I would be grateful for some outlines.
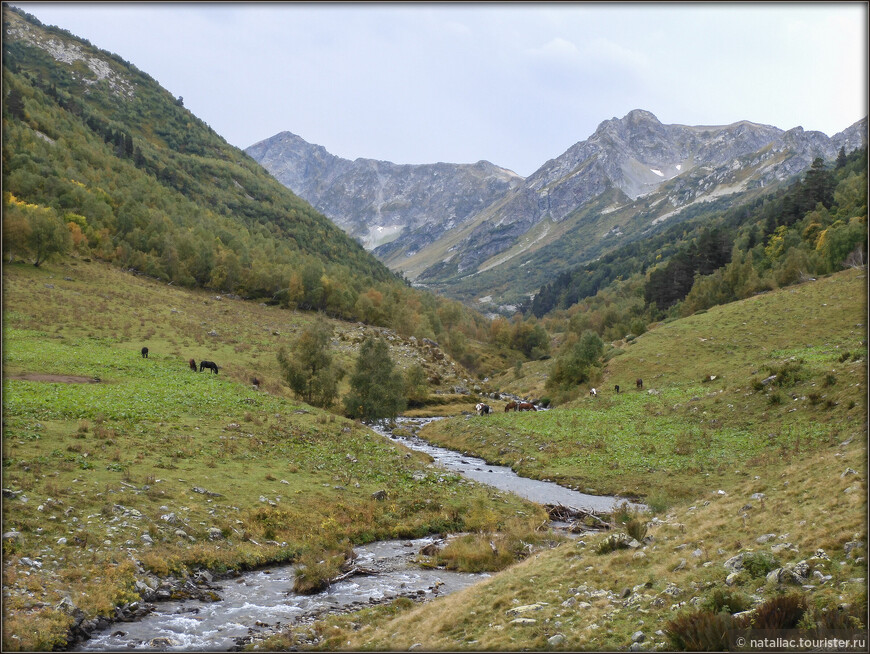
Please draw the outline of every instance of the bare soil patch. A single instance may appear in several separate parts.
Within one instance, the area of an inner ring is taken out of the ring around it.
[[[55,383],[100,383],[101,380],[95,378],[89,377],[66,375],[43,374],[35,373],[29,373],[25,374],[9,375],[5,379],[32,381]]]

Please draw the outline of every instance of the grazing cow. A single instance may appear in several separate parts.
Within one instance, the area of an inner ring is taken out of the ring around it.
[[[620,390],[620,386],[619,385],[615,385],[615,390],[616,394],[619,394]]]
[[[643,387],[643,380],[640,378],[639,377],[636,381],[636,386],[638,390],[642,389]]]
[[[512,400],[505,407],[504,411],[506,412],[513,411],[517,411],[518,407],[518,406],[517,402]]]
[[[190,359],[189,361],[189,365],[190,369],[196,372],[198,368],[197,365],[196,361],[194,359]]]
[[[531,403],[527,402],[522,402],[518,404],[517,411],[537,411],[536,407]]]
[[[259,379],[255,377],[254,376],[251,380],[252,386],[256,389],[258,389],[260,384],[261,383]]]
[[[218,374],[218,366],[214,362],[208,361],[201,361],[199,371],[200,372],[207,368],[213,370],[214,374]]]
[[[597,390],[594,388],[593,387],[590,391],[590,396],[595,397],[597,396]]]
[[[141,356],[144,358],[148,358],[148,355],[149,351],[148,347],[143,347],[141,350]]]
[[[492,413],[492,409],[489,405],[482,403],[478,403],[476,406],[476,410],[479,415],[483,415]]]

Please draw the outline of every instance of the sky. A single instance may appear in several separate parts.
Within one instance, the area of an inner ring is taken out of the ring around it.
[[[526,176],[592,134],[601,122],[644,108],[665,124],[720,125],[744,120],[790,129],[798,126],[832,136],[868,115],[868,4],[864,2],[780,3],[239,3],[138,3],[12,2],[44,23],[61,27],[123,58],[151,76],[231,144],[243,149],[286,130],[345,159],[372,158],[401,164],[490,162]]]

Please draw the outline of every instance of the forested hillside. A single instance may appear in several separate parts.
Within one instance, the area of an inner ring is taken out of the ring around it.
[[[612,253],[593,263],[564,274],[541,289],[524,309],[539,317],[556,309],[567,309],[618,281],[627,280],[634,275],[647,275],[639,286],[651,321],[660,318],[662,313],[685,300],[684,313],[740,298],[759,290],[793,283],[803,276],[821,275],[840,270],[846,262],[866,260],[867,208],[867,150],[859,149],[848,155],[843,152],[831,169],[819,158],[802,179],[772,195],[723,211],[710,211],[674,226],[649,240],[635,242]],[[720,296],[703,298],[715,274]],[[738,265],[743,267],[743,282],[734,278]],[[729,273],[731,284],[722,283]]]
[[[46,26],[26,14],[4,4],[3,121],[3,256],[6,261],[25,260],[37,265],[51,257],[67,255],[102,261],[179,286],[208,289],[290,308],[321,311],[335,317],[391,328],[403,335],[432,338],[472,369],[484,364],[474,342],[489,339],[489,324],[483,317],[459,304],[413,289],[307,203],[278,182],[241,150],[231,146],[153,79],[129,63],[59,28]]]

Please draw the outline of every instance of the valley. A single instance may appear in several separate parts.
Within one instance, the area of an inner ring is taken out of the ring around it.
[[[480,534],[486,543],[503,532],[528,543],[547,537],[543,507],[432,466],[429,457],[382,438],[364,425],[294,401],[279,379],[274,353],[278,343],[312,316],[161,284],[98,264],[72,261],[43,268],[6,266],[4,280],[6,344],[4,351],[4,568],[9,646],[28,650],[63,646],[70,630],[129,613],[170,579],[199,579],[202,571],[221,576],[311,558],[376,540],[416,538],[435,533]],[[601,395],[541,413],[508,414],[497,401],[495,415],[475,416],[473,395],[451,410],[467,414],[434,422],[421,432],[426,439],[512,468],[525,477],[548,480],[595,495],[616,493],[648,504],[642,519],[650,539],[625,553],[595,554],[595,548],[636,514],[608,513],[612,532],[592,532],[528,557],[466,590],[420,603],[399,598],[357,611],[264,632],[250,647],[350,649],[421,645],[428,649],[546,647],[552,637],[570,650],[627,647],[638,626],[657,647],[670,647],[662,629],[679,613],[702,605],[729,573],[723,564],[742,551],[773,551],[778,565],[787,567],[825,550],[802,590],[816,607],[866,605],[865,553],[866,476],[864,273],[849,271],[654,327],[609,361],[600,381]],[[757,605],[791,587],[745,574],[727,587]],[[770,388],[757,384],[773,367],[796,361],[793,380]],[[219,376],[189,371],[186,358],[205,354],[222,364]],[[31,374],[72,375],[100,382],[80,385],[28,379]],[[644,377],[645,390],[631,389],[625,377]],[[770,532],[777,536],[761,547],[755,541]],[[259,391],[250,387],[250,376],[262,377]],[[359,327],[335,322],[336,333]],[[391,347],[398,359],[403,346],[396,338]],[[801,326],[797,342],[786,325]],[[138,353],[143,343],[151,349],[147,360]],[[471,380],[447,377],[448,386]],[[371,499],[383,490],[387,501]]]
[[[243,151],[232,146],[153,78],[115,54],[4,4],[2,501],[3,651],[156,650],[725,651],[752,630],[779,629],[809,636],[867,634],[867,118],[833,135],[743,121],[717,126],[665,125],[645,109],[610,119],[525,179],[491,162],[404,166],[371,159],[343,160],[287,131]]]

